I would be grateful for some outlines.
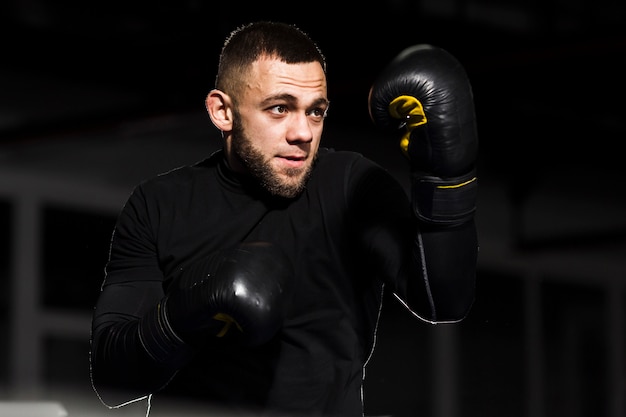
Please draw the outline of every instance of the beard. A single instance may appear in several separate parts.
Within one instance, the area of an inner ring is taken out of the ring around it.
[[[288,168],[280,174],[272,167],[269,161],[265,159],[262,153],[254,147],[252,139],[247,135],[242,125],[238,122],[239,118],[236,117],[233,124],[232,137],[232,147],[236,156],[246,168],[251,175],[257,179],[262,187],[272,195],[285,198],[293,198],[302,193],[311,174],[315,162],[308,164],[301,168]]]

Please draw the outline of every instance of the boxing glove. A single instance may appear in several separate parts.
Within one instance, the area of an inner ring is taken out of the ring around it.
[[[165,297],[155,311],[153,319],[144,319],[140,328],[144,347],[153,358],[160,362],[170,362],[172,352],[179,350],[181,345],[196,343],[201,340],[206,341],[207,337],[230,337],[253,347],[268,342],[277,332],[281,326],[291,289],[293,273],[290,261],[278,247],[266,242],[246,242],[229,249],[219,251],[187,268],[183,268],[173,280]]]
[[[423,222],[440,225],[456,225],[464,223],[473,217],[477,195],[477,183],[475,166],[478,144],[472,89],[464,68],[449,52],[431,45],[421,44],[407,48],[393,59],[375,80],[369,92],[368,101],[369,114],[375,126],[400,136],[400,148],[409,161],[412,175],[411,188],[413,206],[416,216]]]

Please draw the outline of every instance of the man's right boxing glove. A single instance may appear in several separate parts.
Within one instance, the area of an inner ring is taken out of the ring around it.
[[[478,146],[472,90],[464,68],[451,54],[440,48],[423,44],[410,47],[401,52],[382,72],[371,87],[368,99],[370,116],[376,126],[390,131],[401,131],[400,147],[409,160],[412,173],[412,199],[415,213],[420,220],[428,224],[445,225],[459,225],[473,217],[477,195],[477,185],[475,167]]]
[[[212,337],[234,336],[243,343],[254,346],[268,342],[278,331],[282,323],[292,284],[293,273],[290,261],[278,247],[266,242],[244,242],[235,247],[220,251],[182,270],[173,281],[167,294],[153,313],[154,317],[142,321],[140,332],[144,346],[150,355],[159,362],[170,362],[172,353],[178,351],[187,343]]]

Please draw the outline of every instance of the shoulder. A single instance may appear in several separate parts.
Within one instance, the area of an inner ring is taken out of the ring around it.
[[[197,189],[199,185],[207,183],[213,175],[217,165],[218,158],[215,154],[192,164],[177,167],[165,172],[158,174],[139,183],[134,189],[129,200],[135,200],[139,199],[148,201],[159,200],[168,200],[182,198],[186,195],[192,193]]]
[[[398,176],[392,173],[386,168],[379,163],[371,159],[356,151],[338,151],[331,148],[320,148],[317,167],[317,177],[326,187],[329,184],[335,184],[343,187],[347,190],[361,190],[366,189],[372,192],[380,192],[381,189],[391,192],[402,191],[404,194],[404,185],[399,180]]]
[[[320,147],[318,151],[318,160],[327,160],[331,161],[348,160],[363,158],[363,155],[360,153],[355,151],[337,150],[334,148],[324,147]]]
[[[325,147],[318,150],[317,165],[328,168],[333,167],[349,167],[355,164],[369,164],[374,163],[360,153],[355,151],[337,150],[333,148],[327,148]]]
[[[193,184],[193,182],[209,176],[217,166],[219,159],[216,153],[204,159],[192,164],[176,167],[168,171],[160,173],[155,176],[145,180],[138,185],[136,188],[156,190],[162,188],[177,188],[185,185]]]
[[[337,150],[330,148],[320,148],[318,153],[317,168],[323,172],[330,171],[335,172],[339,170],[345,173],[352,173],[363,172],[373,170],[383,170],[383,168],[377,163],[360,153],[355,151]]]

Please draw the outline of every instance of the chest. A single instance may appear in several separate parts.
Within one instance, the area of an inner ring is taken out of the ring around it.
[[[314,178],[307,189],[299,198],[289,201],[280,201],[256,198],[244,193],[232,192],[217,186],[196,190],[174,204],[169,210],[163,210],[164,215],[160,222],[158,243],[161,267],[166,271],[180,267],[220,249],[232,246],[242,241],[262,240],[272,242],[282,248],[299,267],[316,263],[326,264],[339,257],[350,235],[348,211],[340,187],[319,187]]]

